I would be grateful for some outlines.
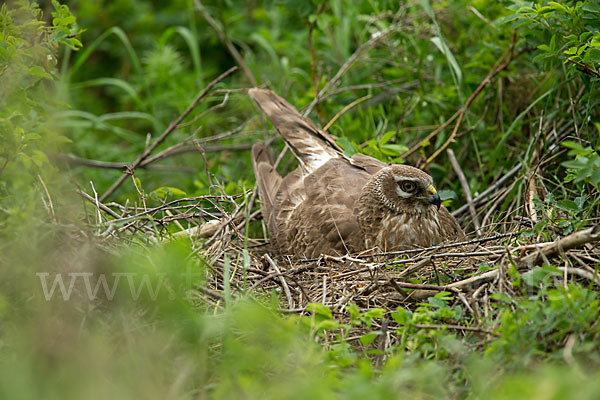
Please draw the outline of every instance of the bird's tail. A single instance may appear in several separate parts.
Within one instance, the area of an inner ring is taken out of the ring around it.
[[[248,94],[261,108],[266,114],[305,170],[310,173],[317,169],[331,159],[339,157],[343,154],[343,150],[337,145],[332,137],[320,129],[309,119],[303,116],[290,104],[270,90],[255,88],[249,90]]]

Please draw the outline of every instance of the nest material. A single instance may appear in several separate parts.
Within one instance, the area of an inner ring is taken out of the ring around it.
[[[477,302],[486,301],[483,307],[489,306],[489,294],[498,292],[512,294],[507,271],[513,265],[521,270],[529,269],[560,253],[567,254],[570,266],[558,268],[564,272],[566,278],[591,280],[600,286],[600,277],[594,275],[593,269],[576,261],[582,257],[597,259],[600,251],[590,243],[600,239],[600,226],[595,226],[550,243],[524,245],[519,243],[517,234],[506,234],[425,249],[351,257],[334,257],[326,256],[310,260],[295,260],[284,257],[273,258],[267,253],[263,255],[250,254],[250,267],[245,269],[241,267],[231,269],[230,281],[233,288],[245,289],[245,293],[259,297],[275,290],[279,295],[281,311],[303,313],[311,302],[320,303],[330,308],[334,314],[343,314],[344,308],[351,303],[357,304],[361,309],[382,308],[392,311],[398,307],[410,308],[415,304],[439,292],[452,292],[457,300],[473,313],[481,306]],[[215,294],[223,291],[223,269],[215,272],[209,284],[210,291]],[[242,259],[242,255],[230,248],[230,260]],[[218,261],[216,265],[225,265]]]

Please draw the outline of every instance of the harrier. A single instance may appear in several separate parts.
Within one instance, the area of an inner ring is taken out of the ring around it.
[[[389,165],[374,158],[359,153],[347,158],[331,136],[322,131],[310,120],[300,115],[295,108],[271,91],[255,88],[249,90],[249,95],[266,114],[300,163],[300,167],[285,177],[281,177],[276,171],[270,154],[264,144],[258,143],[252,147],[252,160],[262,206],[262,213],[268,227],[271,241],[276,251],[283,255],[293,255],[301,257],[317,257],[322,254],[340,255],[368,250],[392,251],[420,247],[428,247],[444,241],[461,238],[464,234],[454,217],[444,207],[429,175],[419,169],[404,165]]]

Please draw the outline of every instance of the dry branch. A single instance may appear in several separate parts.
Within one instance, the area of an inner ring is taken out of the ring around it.
[[[466,199],[475,229],[477,236],[480,237],[481,235],[480,225],[477,216],[470,189],[468,183],[464,174],[456,158],[452,149],[447,149],[447,153],[452,166],[459,179],[461,185],[465,194]]]
[[[548,245],[531,254],[519,259],[520,265],[530,267],[541,263],[545,258],[549,258],[555,256],[568,250],[580,247],[587,243],[599,241],[600,239],[600,225],[596,225],[592,227],[584,230],[575,232]]]
[[[153,144],[149,146],[117,181],[100,197],[100,201],[103,201],[115,192],[118,188],[127,178],[129,172],[134,170],[174,131],[178,126],[200,103],[207,95],[214,86],[238,69],[238,67],[232,67],[207,85],[199,94],[187,109],[169,125],[165,131],[157,138]]]

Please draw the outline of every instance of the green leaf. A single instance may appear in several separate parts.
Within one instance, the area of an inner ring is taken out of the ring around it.
[[[151,193],[155,193],[159,198],[164,198],[167,194],[171,194],[172,195],[176,198],[182,198],[187,196],[186,192],[180,189],[173,187],[161,187],[156,189]]]
[[[418,0],[420,5],[422,6],[429,18],[434,19],[435,17],[433,10],[428,0]]]
[[[335,330],[339,328],[341,324],[337,321],[332,319],[325,319],[327,320],[320,321],[315,327],[316,330]]]
[[[497,292],[490,295],[489,297],[494,300],[507,303],[511,303],[512,301],[511,297],[504,293]]]
[[[594,47],[589,50],[586,55],[585,60],[588,62],[596,64],[596,63],[600,63],[600,48],[598,47]]]
[[[307,311],[315,313],[315,314],[323,316],[330,319],[333,317],[332,314],[331,310],[327,307],[320,303],[309,303],[307,307]]]
[[[551,47],[545,44],[541,44],[543,45],[539,45],[537,48],[541,50],[546,52],[550,52],[551,51]]]
[[[459,84],[462,80],[462,73],[460,68],[454,56],[444,41],[439,37],[434,37],[429,40],[446,56],[448,61],[455,73]]]
[[[29,67],[28,73],[29,75],[38,77],[43,78],[52,79],[52,76],[45,71],[42,66],[37,65],[30,68]]]
[[[385,313],[385,309],[379,308],[374,308],[367,311],[363,314],[365,317],[372,318],[383,318],[383,317]]]
[[[585,11],[592,13],[600,13],[600,4],[599,4],[595,2],[585,2],[585,3],[582,8]]]
[[[439,190],[438,193],[442,201],[453,199],[456,199],[457,197],[456,193],[454,191],[450,190]]]
[[[411,313],[405,309],[403,308],[398,308],[395,312],[391,313],[392,318],[397,322],[402,325],[404,325],[408,324],[411,319]]]
[[[31,158],[34,163],[37,167],[42,167],[45,165],[49,164],[49,160],[44,152],[38,150],[34,150],[31,156]]]
[[[565,200],[562,200],[557,203],[557,207],[566,211],[575,212],[579,210],[579,208],[577,204],[573,201],[568,199],[563,199]]]
[[[362,335],[359,339],[362,345],[367,346],[373,342],[381,333],[382,332],[376,331],[374,332],[370,332]]]
[[[551,6],[552,9],[556,10],[565,11],[563,12],[568,12],[567,8],[561,4],[556,2],[548,2],[548,5]]]
[[[381,152],[387,155],[392,156],[399,156],[405,153],[408,149],[406,146],[398,144],[386,144],[381,146],[380,145],[381,151]]]
[[[575,150],[580,154],[585,153],[586,151],[583,146],[579,143],[575,141],[568,140],[564,140],[566,141],[561,142],[561,145],[567,148]]]
[[[379,142],[381,146],[387,143],[390,139],[396,135],[396,131],[395,131],[391,130],[393,131],[388,131],[383,134]]]

